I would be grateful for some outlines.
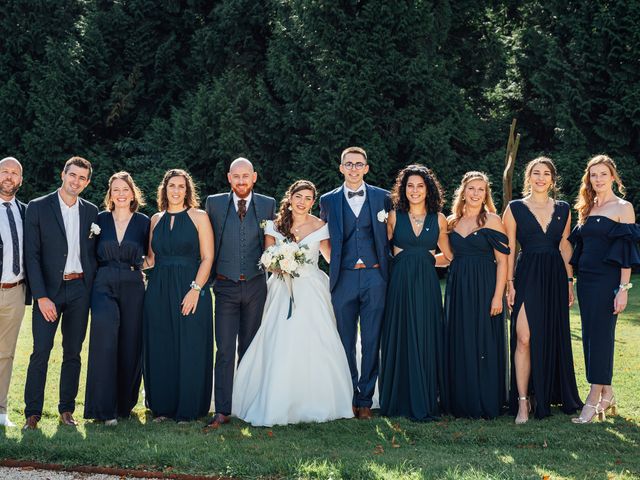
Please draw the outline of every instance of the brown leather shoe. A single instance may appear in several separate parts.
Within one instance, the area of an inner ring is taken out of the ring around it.
[[[230,416],[225,415],[220,413],[216,413],[211,420],[203,429],[204,432],[207,433],[211,431],[216,430],[222,425],[230,422]]]
[[[32,415],[27,418],[25,423],[23,427],[23,430],[35,430],[38,428],[37,426],[40,419],[40,416],[36,415]]]
[[[357,407],[354,405],[352,405],[352,411],[355,418],[358,418],[359,413],[358,411],[358,407]]]
[[[62,412],[60,416],[60,423],[65,425],[72,426],[78,426],[78,422],[74,419],[72,413],[70,412]]]
[[[359,407],[358,410],[358,419],[365,420],[371,419],[372,415],[371,408],[367,407]]]

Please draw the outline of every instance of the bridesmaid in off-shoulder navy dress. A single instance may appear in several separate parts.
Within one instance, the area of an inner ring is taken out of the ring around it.
[[[626,308],[631,268],[640,266],[640,253],[637,248],[640,237],[640,227],[636,224],[632,204],[616,196],[612,189],[614,181],[621,185],[614,161],[603,154],[590,159],[586,169],[576,207],[579,214],[579,224],[574,228],[570,239],[575,245],[572,263],[578,270],[577,290],[582,324],[582,337],[587,378],[591,388],[581,415],[573,419],[574,423],[587,423],[599,417],[603,418],[606,411],[616,412],[616,404],[612,384],[614,359],[615,331],[618,314]]]
[[[98,265],[97,273],[93,286],[91,301],[91,324],[84,418],[103,420],[109,425],[114,425],[119,417],[128,417],[137,402],[141,380],[142,362],[141,352],[142,312],[145,291],[144,280],[141,270],[148,243],[150,221],[148,217],[136,211],[143,200],[129,173],[119,172],[111,177],[105,203],[107,210],[100,213],[97,220],[100,231],[96,242]]]
[[[543,418],[551,414],[551,404],[558,404],[564,413],[572,413],[582,406],[577,389],[574,370],[569,319],[569,306],[573,300],[573,273],[570,264],[571,248],[568,242],[570,223],[569,205],[565,202],[552,200],[547,193],[555,188],[556,170],[551,159],[540,157],[530,161],[526,168],[524,199],[511,201],[505,213],[504,220],[512,251],[510,256],[508,274],[508,301],[512,307],[511,322],[511,340],[512,376],[510,396],[510,412],[516,415],[515,424],[527,422],[529,410],[534,410],[535,418]],[[514,271],[512,265],[516,238],[521,248]],[[529,395],[535,395],[535,402],[530,400]],[[532,209],[538,213],[539,219]]]
[[[500,218],[495,212],[488,176],[480,172],[467,172],[454,196],[453,213],[449,218],[449,240],[454,256],[447,279],[445,299],[445,345],[449,404],[446,409],[455,416],[477,418],[494,418],[500,415],[507,399],[507,378],[506,334],[503,303],[506,279],[507,256],[509,252],[508,241]]]

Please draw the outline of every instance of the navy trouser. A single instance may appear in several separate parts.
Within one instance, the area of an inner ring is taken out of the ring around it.
[[[332,301],[337,323],[337,328],[345,350],[350,368],[354,390],[353,405],[357,407],[371,407],[373,396],[378,375],[380,352],[380,336],[384,312],[386,293],[386,282],[382,276],[379,269],[369,268],[365,269],[342,269],[338,280],[332,292]],[[356,344],[358,333],[358,321],[360,325],[360,330],[362,357],[359,376],[356,358]]]

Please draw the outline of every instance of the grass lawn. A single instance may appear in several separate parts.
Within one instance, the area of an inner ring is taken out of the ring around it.
[[[179,425],[172,422],[154,424],[140,402],[132,418],[112,428],[83,421],[77,430],[59,426],[57,410],[58,384],[61,360],[60,333],[50,361],[44,411],[39,431],[23,433],[20,428],[0,429],[0,458],[32,460],[70,465],[94,465],[152,469],[173,472],[232,476],[242,478],[402,479],[409,478],[477,479],[492,478],[541,479],[587,478],[620,479],[640,478],[640,288],[631,291],[629,308],[618,320],[614,383],[620,415],[601,423],[577,426],[556,408],[552,417],[516,427],[508,415],[492,421],[445,418],[437,423],[414,423],[407,420],[375,417],[372,421],[346,420],[317,425],[310,424],[271,428],[254,428],[237,420],[213,434],[201,434],[202,421]],[[31,344],[30,313],[28,309],[20,334],[9,401],[10,417],[22,426],[23,390]],[[580,338],[580,320],[577,306],[572,309],[571,320],[576,371],[580,391],[584,398],[587,390]],[[76,418],[82,419],[86,362],[83,366]]]

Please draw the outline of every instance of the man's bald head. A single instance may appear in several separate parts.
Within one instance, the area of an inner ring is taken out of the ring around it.
[[[21,173],[22,173],[23,169],[21,164],[16,158],[12,157],[6,157],[1,160],[0,161],[0,167],[1,167],[6,164],[12,164],[18,167]]]
[[[6,157],[0,161],[0,198],[4,201],[11,201],[22,184],[22,173],[23,171],[22,166],[18,160],[13,157]]]
[[[234,160],[231,164],[229,170],[230,174],[234,169],[243,168],[247,168],[251,170],[251,172],[254,172],[254,168],[252,164],[248,159],[241,157],[239,157]]]
[[[228,174],[228,180],[234,193],[241,198],[246,198],[250,194],[257,179],[257,174],[254,170],[252,163],[246,158],[241,157],[235,159],[230,166]]]

